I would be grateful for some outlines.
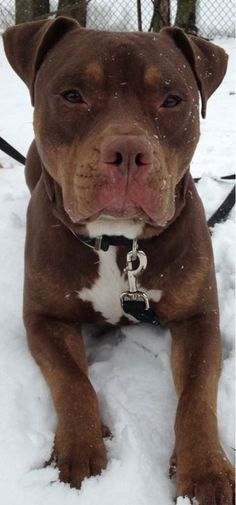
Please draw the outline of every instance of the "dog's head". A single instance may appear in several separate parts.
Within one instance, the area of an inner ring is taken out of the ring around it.
[[[207,100],[221,82],[226,71],[227,57],[222,49],[202,39],[186,35],[180,28],[167,28],[158,33],[114,33],[84,29],[74,20],[62,17],[57,19],[24,24],[8,29],[4,35],[5,50],[11,65],[28,86],[35,109],[34,126],[37,147],[43,164],[47,172],[60,188],[64,208],[71,222],[81,226],[85,224],[91,235],[106,233],[112,228],[112,234],[124,234],[131,237],[164,229],[177,215],[182,204],[184,182],[199,136],[199,91],[201,96],[203,117],[205,114]]]

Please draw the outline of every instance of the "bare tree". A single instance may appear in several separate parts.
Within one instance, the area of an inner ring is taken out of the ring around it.
[[[197,0],[178,0],[177,11],[176,15],[175,24],[176,25],[184,29],[186,32],[191,33],[197,35],[198,31],[196,24],[196,6]]]
[[[15,0],[16,24],[24,22],[31,21],[35,19],[40,19],[47,18],[49,13],[52,15],[63,15],[74,18],[78,20],[82,26],[86,26],[87,14],[87,7],[90,0],[58,0],[58,9],[50,13],[50,4],[49,0]]]
[[[154,30],[152,31],[158,32],[162,28],[165,26],[169,26],[170,24],[170,0],[152,0],[153,6],[153,14],[150,25],[149,30],[150,31]]]
[[[32,0],[15,0],[15,20],[16,24],[32,20],[33,18],[33,11]]]
[[[34,19],[49,13],[49,0],[15,0],[15,18],[16,24],[33,20]]]
[[[86,26],[87,16],[87,8],[89,1],[90,0],[59,0],[58,7],[58,15],[63,15],[77,19],[82,26]]]
[[[33,17],[34,19],[45,15],[49,13],[50,9],[50,5],[49,0],[32,0],[33,8]]]
[[[141,31],[142,31],[142,11],[141,0],[137,0],[137,9],[138,25],[138,30]]]

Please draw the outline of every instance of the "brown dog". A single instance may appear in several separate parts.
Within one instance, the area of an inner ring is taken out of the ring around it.
[[[144,295],[135,292],[134,260],[146,258],[134,248],[128,268],[130,285],[124,272],[126,256],[132,247],[132,240],[136,238],[147,256],[148,268],[140,268],[139,289],[148,295],[152,312],[172,333],[172,368],[179,401],[175,423],[176,445],[170,464],[176,468],[177,496],[196,497],[201,505],[233,505],[233,471],[219,444],[216,415],[217,384],[220,368],[221,350],[216,286],[211,244],[203,209],[189,172],[189,167],[199,136],[198,94],[200,90],[204,117],[207,100],[221,82],[226,71],[227,57],[222,49],[204,40],[187,36],[179,28],[166,28],[159,34],[113,33],[82,29],[74,20],[62,18],[25,24],[8,29],[4,36],[6,53],[12,66],[29,87],[35,109],[34,118],[35,141],[30,148],[27,160],[26,177],[32,196],[28,211],[24,303],[24,318],[30,348],[50,387],[58,416],[54,453],[62,480],[78,488],[86,476],[100,473],[107,463],[103,439],[104,429],[100,420],[97,398],[87,376],[87,363],[80,326],[91,321],[99,325],[119,325],[136,319],[125,313],[118,298],[125,289],[128,300],[144,303]],[[92,248],[96,241],[80,240],[82,236],[94,238],[102,236],[112,244],[107,252]]]

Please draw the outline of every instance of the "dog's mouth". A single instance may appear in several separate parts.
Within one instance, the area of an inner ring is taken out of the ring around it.
[[[135,222],[140,221],[144,223],[150,221],[150,219],[144,210],[140,207],[135,205],[128,208],[119,208],[111,207],[103,209],[94,216],[92,216],[86,220],[89,222],[94,221],[94,217],[97,219],[104,219],[112,221],[118,220],[129,221],[133,221]]]
[[[166,226],[167,222],[172,218],[172,215],[168,216],[168,218],[157,222],[148,215],[141,207],[135,205],[127,209],[117,208],[104,208],[97,212],[85,217],[78,218],[74,217],[70,210],[71,209],[65,209],[71,221],[75,224],[86,225],[92,223],[106,222],[114,225],[115,222],[123,223],[125,225],[128,223],[135,225],[141,224],[142,226],[147,225],[154,227]]]
[[[117,188],[115,184],[108,184],[103,186],[101,190],[97,192],[89,194],[89,192],[75,195],[74,190],[63,191],[63,198],[64,208],[73,224],[84,225],[98,220],[101,216],[115,220],[126,220],[134,222],[141,222],[152,226],[165,227],[168,222],[173,216],[175,208],[175,203],[171,188],[168,188],[164,191],[159,191],[154,187],[149,186],[133,185],[128,186],[128,189],[121,187]]]

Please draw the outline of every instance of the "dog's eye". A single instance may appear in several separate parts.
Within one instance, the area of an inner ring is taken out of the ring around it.
[[[182,101],[180,97],[172,95],[169,95],[165,100],[162,105],[162,107],[168,108],[172,108],[175,107]]]
[[[71,90],[67,91],[62,94],[63,98],[64,98],[68,101],[72,103],[81,103],[83,101],[81,96],[79,92],[74,90]]]

